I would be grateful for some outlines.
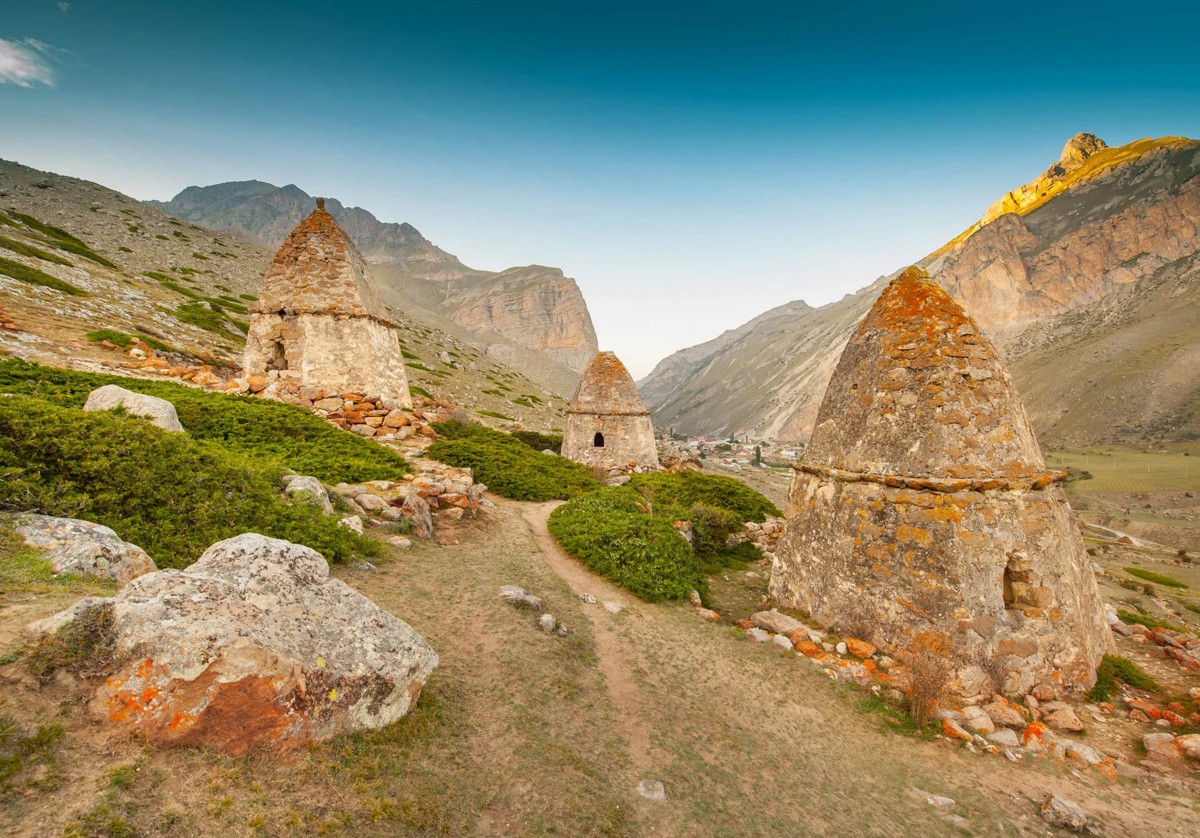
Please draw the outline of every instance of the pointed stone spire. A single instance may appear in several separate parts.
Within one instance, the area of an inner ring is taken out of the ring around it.
[[[1060,484],[1063,473],[1046,469],[1020,399],[997,353],[968,315],[919,268],[910,268],[888,285],[848,343],[827,390],[804,462],[797,465],[789,495],[789,517],[772,574],[770,594],[781,605],[807,611],[820,621],[850,628],[903,660],[906,651],[922,648],[944,650],[957,674],[951,688],[966,699],[994,689],[1017,697],[1045,680],[1073,692],[1092,686],[1098,663],[1113,644],[1096,582]]]
[[[324,198],[318,198],[316,208],[291,231],[276,254],[265,276],[262,292],[251,310],[258,312],[285,312],[291,314],[320,313],[370,317],[387,322],[386,311],[370,279],[367,264],[355,244],[324,206]]]
[[[562,449],[563,456],[584,464],[626,472],[635,468],[655,470],[659,467],[653,423],[631,375],[613,352],[600,352],[592,359],[581,377],[566,417]]]

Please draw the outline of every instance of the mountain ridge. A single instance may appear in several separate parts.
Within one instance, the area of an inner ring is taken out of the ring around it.
[[[1200,310],[1196,289],[1200,273],[1200,142],[1177,137],[1141,140],[1111,148],[1092,135],[1078,135],[1068,142],[1061,159],[1037,178],[991,205],[979,220],[938,250],[917,261],[976,318],[1005,355],[1040,435],[1053,445],[1167,440],[1200,433],[1200,373],[1188,373],[1186,363],[1200,339],[1192,324]],[[800,441],[807,439],[828,378],[849,332],[872,303],[883,281],[879,280],[839,301],[767,326],[757,318],[731,331],[743,333],[709,356],[698,359],[693,347],[668,356],[640,384],[659,424],[706,435],[744,434]],[[1108,398],[1080,398],[1069,404],[1043,383],[1052,368],[1064,388],[1074,375],[1108,389]],[[1138,312],[1163,319],[1169,300],[1193,315],[1179,319],[1172,333],[1128,320]],[[1106,354],[1129,371],[1122,379],[1102,375],[1094,356]],[[1139,396],[1125,384],[1136,368],[1142,390]],[[1046,355],[1047,345],[1066,346],[1065,354]],[[1157,401],[1171,406],[1165,414],[1150,406]],[[1097,329],[1090,343],[1080,329]],[[772,344],[779,350],[776,359],[764,353]],[[1156,357],[1148,367],[1138,359]]]
[[[389,303],[399,307],[415,305],[442,316],[476,334],[497,357],[505,357],[562,395],[571,392],[578,374],[599,349],[594,326],[579,285],[559,269],[535,265],[515,267],[496,272],[471,268],[424,237],[415,226],[406,222],[384,222],[362,207],[347,207],[334,197],[326,197],[326,208],[347,231],[371,266]],[[182,218],[214,229],[235,231],[267,247],[277,247],[292,228],[312,209],[314,198],[293,183],[282,187],[256,180],[187,187],[168,201],[148,201],[151,205]],[[526,363],[526,356],[510,346],[544,355],[562,369],[538,362]]]

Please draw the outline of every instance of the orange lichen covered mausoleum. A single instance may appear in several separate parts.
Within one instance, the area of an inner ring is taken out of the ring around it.
[[[789,519],[770,587],[779,604],[805,610],[824,622],[854,625],[878,646],[902,651],[918,636],[940,635],[956,666],[958,691],[969,696],[991,688],[1018,695],[1041,681],[1052,681],[1071,691],[1092,685],[1097,666],[1112,643],[1096,581],[1060,484],[1065,474],[1047,469],[1019,397],[997,353],[963,309],[920,268],[910,268],[890,283],[849,341],[826,392],[804,461],[797,465],[789,495]],[[1000,676],[1004,683],[983,683]]]
[[[650,416],[627,369],[613,352],[600,352],[591,361],[581,377],[565,421],[562,451],[563,456],[586,465],[624,471],[641,470],[657,470],[659,465],[653,427]]]

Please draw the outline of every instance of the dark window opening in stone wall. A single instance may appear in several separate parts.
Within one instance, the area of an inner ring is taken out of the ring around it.
[[[600,448],[605,446],[604,438],[602,433],[597,432],[594,437],[593,444],[594,447]]]
[[[274,341],[271,345],[270,355],[265,366],[265,370],[287,370],[288,366],[282,341]]]

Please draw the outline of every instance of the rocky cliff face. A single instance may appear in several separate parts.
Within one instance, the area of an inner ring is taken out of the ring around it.
[[[537,265],[509,269],[472,285],[462,283],[444,299],[442,306],[453,321],[476,333],[494,332],[528,348],[540,351],[571,370],[582,370],[597,352],[597,337],[582,294],[574,279],[564,276],[561,270]]]
[[[390,291],[390,303],[425,307],[478,335],[485,344],[496,343],[507,360],[560,393],[569,393],[575,378],[597,351],[597,340],[586,302],[575,281],[557,269],[535,266],[513,268],[497,273],[472,269],[424,238],[412,224],[382,222],[364,208],[346,207],[330,197],[325,206],[356,243],[367,261],[380,268],[373,272]],[[168,202],[149,202],[171,213],[211,228],[233,230],[269,247],[276,248],[291,229],[310,211],[313,199],[293,184],[281,188],[257,180],[187,188]],[[553,366],[542,363],[523,364],[527,354],[512,348],[544,354]]]
[[[1200,142],[1178,138],[1139,141],[1115,149],[1083,133],[1069,141],[1061,159],[1037,180],[1007,195],[958,238],[921,261],[939,283],[970,311],[1005,355],[1038,432],[1049,445],[1175,439],[1200,432],[1200,381],[1197,282],[1200,278]],[[850,331],[878,295],[879,283],[822,309],[797,310],[784,318],[750,321],[731,340],[710,342],[713,353],[685,350],[663,361],[641,385],[660,425],[701,433],[746,433],[790,439],[807,439],[832,368]]]

